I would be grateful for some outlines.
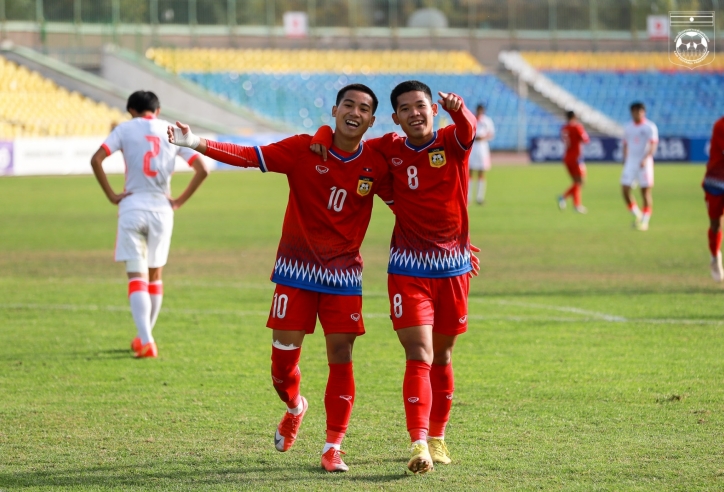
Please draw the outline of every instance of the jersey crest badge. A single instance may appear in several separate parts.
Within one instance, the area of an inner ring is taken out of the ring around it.
[[[357,192],[360,196],[365,196],[369,194],[371,190],[373,182],[373,178],[365,176],[360,176],[358,183]]]
[[[438,148],[433,148],[428,151],[428,154],[430,165],[435,168],[440,168],[446,164],[446,160],[445,151],[443,147],[436,147]]]

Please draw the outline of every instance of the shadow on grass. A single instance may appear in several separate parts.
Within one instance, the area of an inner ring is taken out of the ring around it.
[[[351,485],[366,483],[379,486],[389,485],[407,477],[403,472],[374,474],[361,471],[359,475],[354,470],[350,473],[330,474],[316,466],[304,465],[273,466],[256,463],[245,466],[229,462],[225,463],[174,462],[172,470],[161,470],[148,465],[139,465],[101,466],[72,469],[26,471],[13,473],[0,473],[0,490],[7,488],[44,487],[58,488],[65,487],[119,487],[123,488],[138,487],[143,489],[158,488],[184,488],[201,485],[230,485],[237,488],[252,489],[262,487],[285,488],[283,484],[288,484],[290,489],[294,489],[298,486],[304,486],[304,482],[332,479],[340,487],[345,481]]]

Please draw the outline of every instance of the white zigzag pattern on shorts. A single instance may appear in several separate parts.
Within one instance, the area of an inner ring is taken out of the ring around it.
[[[362,274],[361,269],[353,269],[346,271],[324,269],[320,266],[294,261],[280,256],[277,260],[273,271],[278,275],[282,277],[308,282],[320,285],[327,285],[337,287],[360,287],[362,283]]]
[[[435,270],[442,271],[459,269],[470,263],[471,254],[469,250],[465,250],[453,252],[444,251],[423,253],[391,248],[389,263],[400,268],[422,270]]]

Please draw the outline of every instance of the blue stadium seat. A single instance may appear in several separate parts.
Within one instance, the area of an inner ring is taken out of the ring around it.
[[[337,91],[346,84],[357,82],[367,85],[373,89],[380,99],[376,122],[366,136],[371,138],[400,129],[391,120],[392,108],[388,97],[393,87],[402,81],[417,78],[426,82],[435,93],[439,90],[455,92],[464,98],[471,109],[480,102],[488,104],[487,112],[496,124],[497,136],[491,143],[492,149],[511,149],[516,147],[518,139],[517,126],[518,96],[494,75],[443,75],[435,74],[371,75],[311,74],[289,74],[239,73],[231,72],[217,73],[181,72],[181,76],[238,105],[243,106],[265,117],[281,120],[303,133],[313,133],[319,125],[332,123],[330,114]],[[525,136],[557,136],[563,121],[561,117],[552,115],[536,104],[528,100],[525,107],[528,126]],[[444,115],[437,122],[444,120],[449,123],[449,118]]]

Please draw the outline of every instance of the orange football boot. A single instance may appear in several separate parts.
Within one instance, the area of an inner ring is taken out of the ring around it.
[[[142,343],[140,337],[136,337],[132,340],[131,345],[131,349],[133,352],[137,352],[141,349],[142,345]]]
[[[334,448],[331,448],[321,456],[321,464],[322,468],[328,472],[347,472],[350,468],[342,461],[340,454],[346,454],[342,451],[338,450]]]
[[[298,415],[294,415],[285,410],[284,415],[276,431],[274,439],[276,449],[281,452],[285,452],[291,448],[295,441],[304,416],[308,408],[308,403],[305,397],[301,397],[303,407],[302,412]]]
[[[157,347],[155,342],[149,342],[141,347],[136,353],[135,358],[154,358],[158,357],[158,352]]]

